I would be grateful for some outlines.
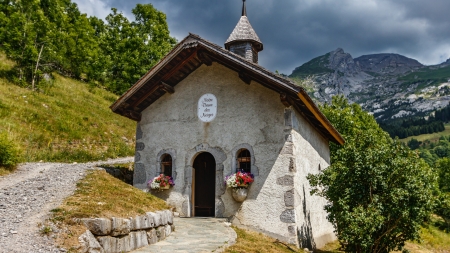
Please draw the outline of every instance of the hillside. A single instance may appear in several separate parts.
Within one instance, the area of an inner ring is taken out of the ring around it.
[[[330,101],[332,95],[343,94],[351,101],[359,104],[367,111],[373,114],[378,121],[392,121],[407,116],[426,116],[431,112],[448,105],[450,98],[450,59],[441,64],[433,66],[424,66],[416,60],[397,54],[380,54],[366,55],[355,58],[340,48],[318,57],[295,69],[289,77],[304,85],[312,97],[320,102]]]
[[[116,95],[99,88],[54,74],[54,78],[35,92],[11,83],[6,77],[8,72],[12,67],[13,63],[0,54],[0,132],[5,132],[18,145],[22,152],[22,156],[20,160],[24,162],[35,161],[81,162],[132,155],[134,147],[134,138],[135,122],[119,116],[110,111],[109,106],[117,99]]]

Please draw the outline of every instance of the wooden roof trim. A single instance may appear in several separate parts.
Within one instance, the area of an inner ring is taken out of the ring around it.
[[[160,83],[164,81],[164,79],[166,79],[171,76],[176,72],[180,70],[184,65],[185,63],[189,61],[196,56],[196,51],[198,50],[195,50],[195,51],[191,53],[192,54],[180,63],[178,63],[174,68],[173,66],[172,70],[167,73],[161,78],[157,81],[154,83],[156,83],[155,87],[148,92],[138,100],[130,106],[132,107],[136,107],[145,100],[157,90],[161,88],[160,85]]]
[[[168,54],[152,68],[143,76],[125,93],[114,103],[110,107],[111,111],[116,111],[120,106],[124,102],[134,94],[150,79],[163,68],[178,55],[178,53],[185,49],[186,43],[190,38],[188,35],[186,38],[176,45],[174,49]]]
[[[300,90],[302,91],[298,93],[298,96],[315,117],[322,125],[331,135],[334,139],[333,141],[341,145],[345,143],[344,139],[334,127],[316,106],[304,90]]]

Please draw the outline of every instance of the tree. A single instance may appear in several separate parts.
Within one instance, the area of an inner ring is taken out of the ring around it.
[[[436,209],[436,213],[442,217],[445,221],[447,226],[445,230],[450,231],[450,158],[443,158],[436,161],[435,167],[438,171],[439,175],[439,187],[441,192],[439,204]]]
[[[439,175],[439,188],[444,192],[450,193],[450,159],[448,158],[442,158],[437,161],[435,166],[438,171]]]
[[[56,71],[63,75],[93,83],[99,86],[104,86],[117,94],[122,94],[153,66],[166,54],[170,51],[177,41],[170,36],[165,14],[157,10],[150,4],[138,4],[132,11],[135,16],[135,21],[130,22],[122,13],[118,13],[116,9],[106,18],[106,24],[100,19],[94,17],[90,18],[80,12],[76,4],[69,0],[0,0],[0,47],[7,57],[15,61],[15,72],[12,77],[18,83],[24,86],[30,85],[34,89],[45,74],[49,74]]]
[[[436,189],[436,176],[427,164],[414,152],[404,145],[391,139],[388,134],[380,128],[373,117],[362,110],[358,104],[351,104],[342,96],[333,97],[332,103],[323,105],[321,109],[330,121],[344,137],[347,142],[342,146],[331,144],[331,166],[317,175],[307,175],[313,190],[310,193],[325,197],[329,202],[324,208],[328,213],[328,219],[333,225],[339,240],[346,251],[351,252],[387,252],[402,248],[407,240],[414,240],[419,238],[419,231],[421,223],[427,218],[433,207],[433,193]]]
[[[0,3],[0,8],[3,15],[0,16],[0,25],[1,29],[0,36],[0,41],[2,41],[2,47],[8,57],[16,62],[15,68],[17,81],[23,84],[27,82],[31,83],[34,90],[35,83],[41,73],[46,71],[42,64],[42,53],[50,43],[48,35],[49,31],[55,28],[48,19],[40,7],[38,0],[2,0]]]
[[[101,47],[105,55],[108,55],[111,65],[109,73],[109,80],[110,89],[119,95],[128,89],[143,75],[166,54],[172,49],[176,42],[174,38],[170,37],[165,14],[157,10],[150,4],[139,4],[131,11],[135,16],[135,21],[131,22],[121,13],[117,12],[117,9],[112,9],[113,13],[107,16],[105,25],[107,32],[102,41]]]

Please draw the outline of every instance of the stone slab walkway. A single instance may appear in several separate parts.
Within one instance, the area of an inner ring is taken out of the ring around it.
[[[189,253],[218,252],[222,252],[227,247],[233,245],[236,241],[237,236],[234,230],[225,223],[226,219],[208,218],[174,218],[175,231],[164,240],[155,244],[131,252],[134,253]]]

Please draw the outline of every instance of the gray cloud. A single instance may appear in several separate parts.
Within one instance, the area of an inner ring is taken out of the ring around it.
[[[355,57],[366,54],[377,53],[398,53],[416,59],[425,64],[438,64],[450,58],[450,21],[449,17],[450,1],[446,0],[338,0],[247,0],[247,10],[249,19],[264,44],[264,51],[260,53],[260,64],[268,69],[290,74],[293,69],[311,59],[340,47]],[[171,34],[179,40],[183,39],[190,32],[195,33],[206,39],[222,46],[239,19],[241,8],[241,0],[154,0],[150,2],[158,9],[166,13]],[[100,15],[108,12],[111,7],[117,8],[125,13],[128,17],[132,17],[131,10],[139,1],[135,0],[75,0],[83,11],[91,15]]]

